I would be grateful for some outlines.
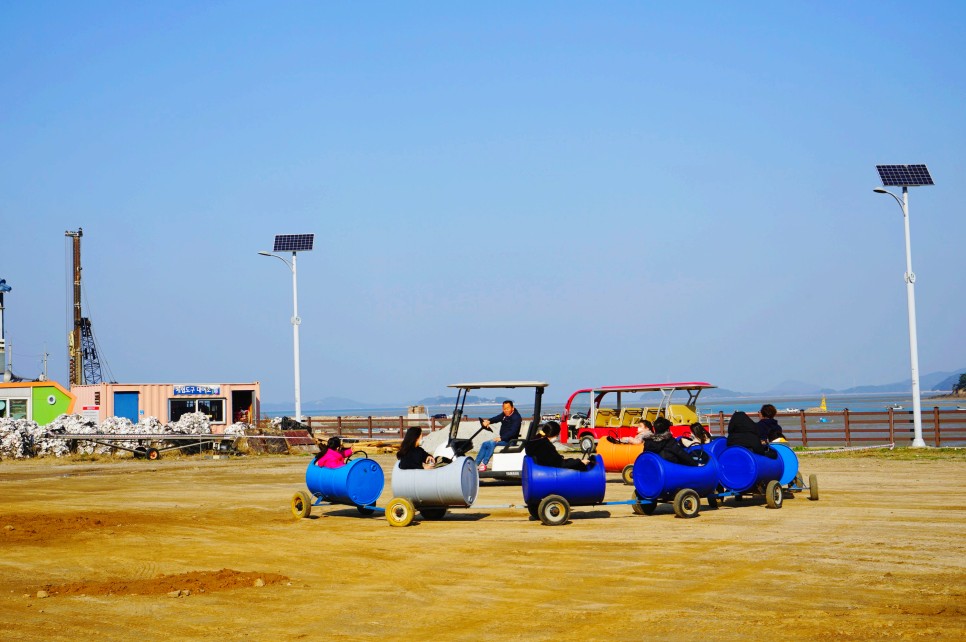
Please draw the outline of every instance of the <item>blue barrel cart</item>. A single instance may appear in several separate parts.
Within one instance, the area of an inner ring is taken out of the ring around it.
[[[741,446],[725,447],[717,456],[720,473],[720,484],[722,489],[716,494],[718,498],[734,497],[736,501],[740,501],[746,496],[764,496],[767,506],[774,509],[781,508],[786,494],[809,490],[809,498],[814,501],[818,500],[819,494],[817,476],[813,474],[809,476],[809,484],[805,488],[799,469],[798,459],[793,450],[782,444],[769,445],[777,454],[776,459],[755,453]]]
[[[352,459],[345,465],[338,468],[325,468],[317,466],[314,460],[306,468],[305,481],[308,491],[302,490],[295,493],[291,501],[291,510],[297,518],[309,518],[313,506],[334,505],[343,505],[354,506],[361,515],[370,515],[379,509],[375,505],[384,487],[384,473],[379,464],[373,460],[366,458]]]
[[[430,469],[400,469],[398,463],[393,468],[391,481],[393,497],[386,506],[386,519],[391,526],[400,527],[408,526],[413,520],[417,510],[425,521],[442,519],[450,508],[466,508],[472,506],[477,497],[479,489],[479,474],[474,460],[461,455],[448,464]]]
[[[591,460],[586,471],[542,466],[534,462],[529,456],[525,457],[522,474],[522,482],[524,501],[531,516],[539,519],[544,525],[555,526],[565,524],[569,519],[571,507],[582,506],[638,505],[640,501],[636,498],[624,501],[604,501],[606,490],[606,471],[602,457],[596,454]]]
[[[633,507],[635,513],[649,515],[653,513],[659,503],[671,503],[676,516],[683,518],[692,518],[698,515],[700,507],[700,497],[706,497],[711,508],[718,506],[716,494],[719,482],[719,467],[714,457],[709,456],[702,466],[689,466],[668,461],[653,452],[644,452],[635,460],[633,482],[635,487],[634,496],[637,501]]]

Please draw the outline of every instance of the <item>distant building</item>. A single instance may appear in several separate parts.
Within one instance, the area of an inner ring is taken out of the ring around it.
[[[60,415],[74,412],[76,396],[54,381],[41,381],[39,382],[22,382],[0,383],[0,418],[28,419],[45,426]]]
[[[71,391],[77,398],[76,412],[101,422],[110,416],[125,417],[136,423],[144,417],[153,416],[163,423],[174,422],[187,413],[202,412],[210,417],[212,432],[220,433],[229,425],[239,421],[253,423],[258,416],[260,404],[260,382],[248,383],[194,384],[135,384],[105,383],[72,386]]]

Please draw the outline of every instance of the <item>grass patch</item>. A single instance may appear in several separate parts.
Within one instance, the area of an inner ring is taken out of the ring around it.
[[[966,461],[966,448],[920,448],[898,447],[892,450],[884,448],[880,449],[856,450],[845,450],[833,453],[818,453],[809,456],[837,459],[878,459],[890,461]],[[798,448],[796,450],[799,454],[808,455],[810,449]]]

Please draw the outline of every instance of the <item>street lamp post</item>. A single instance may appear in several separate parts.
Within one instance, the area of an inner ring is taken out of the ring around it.
[[[910,228],[908,206],[908,187],[918,185],[933,185],[932,180],[925,165],[891,166],[877,166],[883,185],[902,186],[902,199],[883,187],[875,187],[873,192],[891,195],[901,208],[904,222],[906,269],[904,279],[906,284],[912,389],[914,434],[912,447],[926,447],[923,437],[918,355],[915,297],[915,285],[916,277],[912,267]]]
[[[275,240],[274,251],[291,251],[292,255],[291,262],[276,254],[265,251],[258,251],[259,255],[276,258],[285,263],[292,273],[293,303],[293,314],[291,321],[293,328],[294,391],[295,397],[295,420],[302,422],[300,383],[300,351],[299,328],[301,321],[298,312],[297,277],[297,252],[311,250],[314,242],[314,235],[308,234],[301,235],[276,235]]]

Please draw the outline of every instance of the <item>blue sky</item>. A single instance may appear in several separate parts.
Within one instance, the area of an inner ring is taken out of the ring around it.
[[[8,280],[6,328],[18,375],[37,376],[45,344],[52,378],[66,381],[67,263],[65,230],[83,227],[85,305],[105,361],[118,381],[193,383],[260,380],[265,402],[292,397],[291,279],[282,263],[255,255],[278,233],[316,233],[315,250],[298,258],[303,400],[332,396],[400,403],[445,392],[445,383],[477,379],[545,379],[555,400],[580,387],[666,380],[705,380],[732,389],[761,392],[789,378],[836,389],[909,377],[902,216],[893,200],[873,193],[877,163],[927,163],[937,185],[910,191],[921,373],[966,367],[963,193],[957,187],[966,171],[966,3],[873,3],[602,3],[6,2],[0,11],[0,219],[3,231],[0,277]]]

